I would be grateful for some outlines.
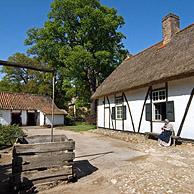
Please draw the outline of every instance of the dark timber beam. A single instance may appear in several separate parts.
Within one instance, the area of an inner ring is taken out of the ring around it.
[[[24,64],[14,63],[16,62],[11,62],[0,60],[0,65],[9,67],[22,68],[30,69],[32,70],[45,72],[52,73],[54,73],[54,70],[52,69],[47,68],[43,67],[39,66],[41,67],[32,66]]]
[[[124,97],[122,92],[122,130],[124,130],[124,125],[123,112],[124,102],[124,98],[123,100]]]
[[[153,102],[152,95],[152,85],[150,88],[150,97],[151,111],[151,116],[150,127],[150,131],[153,132],[153,117],[152,113],[153,107],[152,100]]]
[[[149,87],[147,93],[145,97],[144,104],[143,105],[141,114],[138,128],[138,134],[140,131],[140,129],[143,115],[146,102],[148,97],[150,93],[151,87]]]
[[[115,107],[115,131],[116,129],[116,113],[117,115],[116,110],[116,94],[114,95]]]
[[[107,95],[107,99],[109,106],[109,129],[110,127],[110,118],[112,123],[112,127],[114,130],[114,126],[112,118],[112,114],[111,110],[110,103],[108,96]]]
[[[105,95],[104,98],[104,102],[103,100],[104,104],[104,129],[105,127]]]
[[[126,96],[124,92],[123,91],[123,96],[127,104],[128,109],[129,111],[132,124],[133,130],[135,133],[135,128],[132,115],[131,110],[129,104],[129,103]]]

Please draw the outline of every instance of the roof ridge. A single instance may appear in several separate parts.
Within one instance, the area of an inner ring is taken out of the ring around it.
[[[8,94],[19,95],[23,95],[36,96],[43,97],[47,97],[51,98],[51,97],[47,95],[36,94],[21,92],[16,92],[4,91],[0,91],[0,93]]]
[[[127,61],[128,61],[137,56],[140,54],[141,54],[149,49],[153,48],[154,47],[158,44],[162,43],[164,41],[162,40],[152,45],[147,48],[146,48],[139,52],[131,56],[127,59],[126,59],[122,62]],[[194,26],[194,23],[193,23],[188,26],[182,29],[178,32],[174,35],[177,36],[177,34],[181,33],[190,28]]]
[[[181,33],[186,30],[194,26],[194,23],[191,24],[186,27],[182,29],[178,32],[175,34],[175,36],[180,33]]]
[[[100,84],[96,91],[91,98],[95,99],[99,97],[115,93],[120,91],[124,91],[137,88],[144,87],[158,83],[180,79],[190,76],[194,76],[194,23],[184,28],[175,34],[172,39],[168,44],[163,44],[163,40],[147,48],[125,60]],[[164,70],[167,68],[171,70],[167,72]]]

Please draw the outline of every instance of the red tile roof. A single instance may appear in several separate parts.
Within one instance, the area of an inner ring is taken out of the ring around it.
[[[21,93],[20,93],[1,92],[0,93],[0,109],[9,110],[38,110],[44,113],[45,114],[51,114],[52,112],[52,99],[49,97],[31,94]],[[64,110],[59,109],[54,103],[54,114],[59,114],[57,115],[66,114],[68,113]]]

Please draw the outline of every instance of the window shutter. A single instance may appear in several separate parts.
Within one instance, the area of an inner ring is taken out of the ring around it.
[[[115,107],[112,107],[112,114],[111,115],[112,119],[115,119]]]
[[[151,104],[149,103],[150,104],[146,104],[146,116],[145,114],[146,118],[146,121],[151,121]]]
[[[174,101],[170,101],[166,102],[166,117],[170,122],[174,122],[175,121],[174,108]]]
[[[126,120],[126,106],[123,106],[122,115],[122,119],[125,120]]]

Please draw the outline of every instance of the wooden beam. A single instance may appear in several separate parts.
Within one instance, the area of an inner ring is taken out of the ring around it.
[[[113,130],[114,128],[114,127],[113,123],[111,110],[110,103],[108,96],[107,95],[107,99],[109,106],[109,119],[111,119]],[[110,127],[109,126],[109,128],[110,128]]]
[[[60,167],[66,165],[68,165],[68,161],[72,161],[75,157],[75,153],[73,152],[51,152],[49,153],[45,153],[33,155],[22,155],[16,156],[13,160],[14,172],[19,172],[23,171],[34,170],[43,168],[47,168]]]
[[[148,89],[144,102],[142,109],[142,110],[139,123],[138,130],[138,134],[140,131],[140,129],[143,115],[146,102],[151,89],[151,85]]]
[[[115,131],[116,129],[116,119],[117,115],[116,104],[116,94],[114,94],[115,107]]]
[[[122,129],[124,132],[124,125],[123,112],[124,102],[124,98],[123,100],[124,97],[122,92]]]
[[[153,102],[152,95],[152,85],[150,88],[150,97],[151,111],[151,115],[150,128],[150,132],[153,132],[153,104],[152,100]]]
[[[59,142],[45,143],[25,144],[15,144],[14,147],[14,154],[18,155],[22,154],[35,153],[40,153],[55,152],[69,150],[74,150],[75,148],[75,141],[67,141],[63,142]]]
[[[104,102],[103,100],[104,104],[104,129],[105,127],[105,95],[104,98]]]
[[[132,113],[130,108],[129,103],[126,96],[124,92],[123,91],[123,95],[125,100],[127,104],[127,105],[129,111],[132,124],[133,130],[135,133],[135,128],[133,120]]]
[[[50,169],[39,171],[29,171],[16,174],[13,175],[14,180],[15,184],[19,185],[21,184],[25,184],[25,185],[31,182],[33,182],[33,184],[42,183],[50,182],[51,181],[55,181],[63,179],[67,179],[69,175],[72,175],[73,171],[72,166],[66,166],[64,167],[52,169]]]
[[[41,71],[50,73],[54,73],[54,69],[52,69],[44,67],[38,67],[24,64],[14,63],[16,62],[11,62],[0,60],[0,65],[10,67],[20,68],[24,68],[33,70],[37,71]]]

